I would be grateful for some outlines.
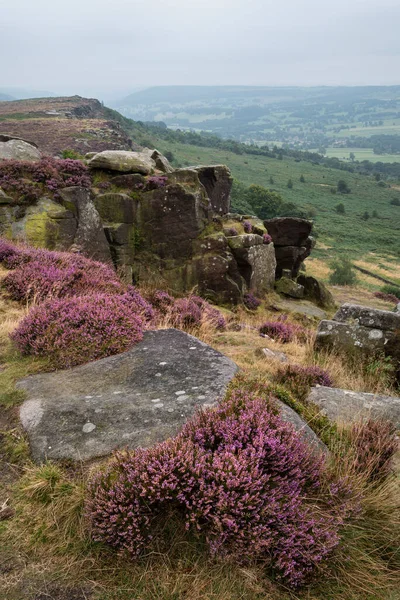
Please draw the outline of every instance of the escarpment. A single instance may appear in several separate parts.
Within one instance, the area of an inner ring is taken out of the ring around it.
[[[284,218],[282,228],[279,222],[263,222],[255,216],[245,216],[230,213],[231,174],[227,166],[219,165],[174,169],[158,150],[142,149],[141,151],[109,150],[87,155],[85,161],[57,160],[44,157],[29,166],[11,161],[0,161],[0,188],[3,181],[3,194],[0,198],[0,234],[8,238],[51,249],[76,251],[95,259],[110,263],[130,282],[155,285],[181,293],[193,290],[217,303],[238,304],[248,292],[261,296],[274,287],[276,276],[280,277],[283,267],[290,267],[292,277],[296,276],[302,258],[309,254],[304,249],[309,243],[312,224],[305,220]],[[282,248],[297,248],[290,258],[291,264],[282,260]],[[9,174],[1,165],[10,167],[12,187]],[[288,238],[278,233],[291,230]]]

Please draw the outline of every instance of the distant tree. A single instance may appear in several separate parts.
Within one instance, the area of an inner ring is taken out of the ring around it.
[[[164,155],[167,159],[170,162],[174,161],[175,157],[172,151],[166,151],[164,154]]]
[[[272,185],[274,184],[274,180],[272,176],[272,174],[269,179],[269,183]]]
[[[375,179],[377,182],[380,181],[381,177],[381,174],[379,173],[375,173],[374,178],[375,176]]]
[[[391,205],[396,206],[400,206],[400,200],[399,198],[395,198],[390,201],[390,203]]]
[[[372,213],[372,217],[374,218],[378,218],[378,213],[376,209],[374,209]]]
[[[370,217],[369,213],[367,212],[369,211],[365,211],[362,216],[363,220],[365,220],[365,221],[369,219]]]
[[[305,179],[303,173],[300,177],[300,181],[301,183],[305,183]]]
[[[330,266],[332,270],[329,280],[330,284],[346,286],[353,285],[357,282],[357,277],[352,264],[350,260],[346,258],[341,258],[333,261]]]
[[[278,156],[278,160],[283,160],[283,156],[282,153],[279,153]]]
[[[294,188],[293,187],[293,184],[292,179],[289,179],[287,183],[287,187],[290,189]]]
[[[339,180],[337,186],[337,192],[340,193],[344,194],[348,194],[352,191],[351,190],[345,180]]]
[[[335,206],[336,213],[337,212],[339,214],[345,214],[345,207],[343,203],[340,203]]]
[[[352,152],[351,151],[349,156],[351,161],[354,162],[355,158],[355,154]]]

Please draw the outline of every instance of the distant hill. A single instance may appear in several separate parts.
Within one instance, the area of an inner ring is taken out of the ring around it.
[[[6,101],[10,101],[16,99],[11,96],[7,94],[1,93],[0,91],[0,100],[1,102]]]
[[[59,155],[66,150],[72,150],[82,154],[93,151],[97,152],[107,149],[131,149],[132,141],[123,130],[118,122],[111,118],[108,110],[98,100],[82,98],[78,96],[71,97],[41,98],[0,102],[0,133],[14,135],[35,142],[43,153],[53,155]]]
[[[48,97],[55,97],[58,95],[50,91],[40,90],[34,90],[22,88],[10,87],[0,87],[0,94],[4,94],[9,96],[8,100],[17,99],[41,98]]]

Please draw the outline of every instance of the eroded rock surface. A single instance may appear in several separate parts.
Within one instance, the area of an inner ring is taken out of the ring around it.
[[[102,169],[124,173],[137,173],[147,175],[151,173],[157,165],[148,152],[118,151],[120,150],[106,150],[95,155],[88,163],[90,168],[95,169]]]
[[[4,134],[0,136],[0,160],[5,159],[21,160],[25,161],[34,162],[41,160],[41,154],[36,145],[19,138],[15,138]]]
[[[224,395],[227,386],[237,371],[237,366],[228,358],[192,336],[174,329],[146,332],[143,341],[127,352],[68,370],[32,376],[19,381],[18,387],[26,391],[28,398],[21,407],[20,416],[22,424],[28,434],[33,456],[36,461],[40,462],[46,459],[63,459],[86,460],[96,457],[106,455],[116,448],[125,447],[133,448],[149,446],[176,434],[179,429],[199,408],[211,405]]]
[[[387,419],[394,423],[398,429],[400,426],[400,397],[384,396],[367,393],[356,392],[342,389],[319,386],[311,389],[307,401],[315,404],[321,408],[321,412],[327,416],[330,420],[338,422],[353,422],[358,420],[371,418],[376,419]]]

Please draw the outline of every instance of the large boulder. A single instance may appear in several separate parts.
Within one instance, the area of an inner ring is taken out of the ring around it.
[[[20,138],[16,138],[4,134],[0,136],[0,160],[8,159],[33,162],[39,161],[41,158],[41,154],[36,145],[30,142],[28,142]]]
[[[122,173],[137,173],[145,175],[148,175],[153,172],[156,167],[156,164],[147,151],[139,152],[128,151],[110,150],[98,153],[88,162],[88,166],[93,169],[100,169],[119,172]]]
[[[224,165],[214,165],[208,166],[194,167],[198,174],[200,181],[205,188],[208,196],[211,202],[213,212],[219,215],[226,215],[230,209],[230,195],[233,179],[229,169]]]
[[[227,238],[229,246],[237,263],[238,269],[245,282],[247,289],[252,292],[258,294],[262,294],[272,289],[275,281],[275,276],[276,262],[274,248],[273,244],[263,244],[263,238],[256,234],[247,234],[243,235],[232,236]]]
[[[48,459],[71,459],[83,461],[108,454],[117,448],[125,447],[132,448],[149,446],[176,434],[180,428],[199,408],[212,405],[224,395],[227,386],[237,371],[237,367],[231,360],[192,336],[176,329],[146,332],[143,341],[127,352],[68,370],[31,376],[19,382],[18,387],[26,392],[27,398],[20,410],[21,422],[28,434],[33,457],[38,463]]]
[[[377,394],[356,392],[342,389],[319,386],[312,389],[306,401],[316,405],[320,408],[322,413],[327,416],[330,420],[343,423],[353,422],[362,419],[385,419],[391,421],[398,429],[400,426],[400,397],[376,395]]]
[[[384,311],[345,303],[337,312],[332,320],[322,320],[318,328],[315,343],[316,349],[327,348],[332,348],[352,353],[358,351],[365,355],[382,354],[390,355],[400,361],[400,314],[388,311]]]
[[[312,228],[312,222],[306,219],[291,217],[278,217],[276,218],[268,219],[263,222],[268,232],[271,236],[275,246],[296,246],[300,247],[305,245],[308,237],[310,236]]]
[[[335,307],[335,302],[333,296],[326,286],[322,282],[315,278],[311,276],[300,274],[297,278],[297,283],[304,287],[304,296],[309,299],[315,302],[320,307],[329,309]]]
[[[95,260],[107,263],[112,263],[110,248],[105,235],[102,221],[94,204],[92,195],[89,189],[81,187],[72,187],[59,190],[59,194],[62,200],[64,207],[75,215],[77,222],[77,226],[73,242],[77,249],[87,256]]]

